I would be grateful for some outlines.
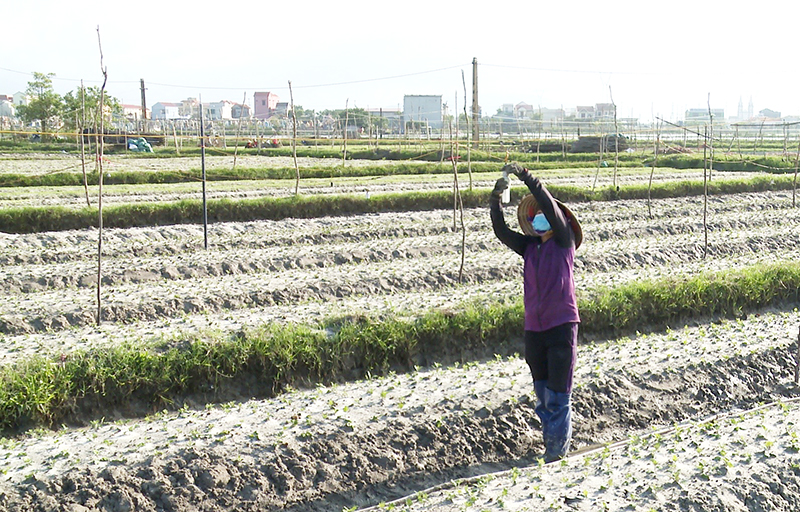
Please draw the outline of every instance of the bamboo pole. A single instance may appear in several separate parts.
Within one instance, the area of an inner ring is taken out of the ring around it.
[[[796,191],[797,187],[798,167],[800,167],[800,138],[799,136],[798,148],[795,160],[795,167],[793,183],[792,194],[792,207],[796,207]]]
[[[661,125],[658,125],[654,140],[654,161],[653,166],[651,170],[649,182],[648,187],[648,198],[647,202],[648,206],[648,216],[652,219],[653,217],[651,209],[651,192],[653,181],[654,173],[656,169],[658,160],[659,149],[660,135]]]
[[[611,86],[609,86],[609,90],[611,102],[613,107],[613,114],[614,126],[615,134],[614,132],[615,142],[615,160],[612,184],[616,190],[616,180],[618,168],[619,154],[618,124],[617,117],[617,108],[614,102],[612,93]]]
[[[713,173],[713,158],[714,154],[713,137],[713,115],[711,110],[710,101],[710,92],[708,95],[708,103],[709,125],[709,136],[706,142],[710,145],[709,150],[710,155],[709,164],[709,181],[711,181]]]
[[[462,68],[461,72],[462,76],[462,83],[464,91],[464,109],[465,117],[467,125],[467,135],[473,133],[471,126],[470,117],[467,112],[467,92],[464,72]],[[473,189],[473,180],[471,170],[471,149],[474,144],[467,144],[467,166],[469,182],[469,190],[472,191]]]
[[[453,164],[454,179],[453,184],[454,217],[453,218],[453,231],[457,233],[457,215],[458,193],[458,186],[457,165],[456,161],[457,139],[454,146],[453,135],[453,125],[452,120],[449,123],[449,131],[451,150],[451,161]],[[457,101],[457,96],[456,94],[454,108],[455,112],[458,112]],[[458,124],[456,121],[456,140],[458,136]],[[444,151],[442,151],[443,156]]]
[[[174,122],[171,123],[173,134],[173,138],[176,151],[176,155],[180,156],[180,150],[178,140],[178,138]]]
[[[347,149],[347,127],[349,120],[348,116],[349,112],[348,108],[349,104],[349,99],[350,98],[346,99],[345,116],[345,121],[344,126],[342,131],[343,135],[342,163],[342,168],[346,167],[345,166],[345,161]]]
[[[207,197],[206,180],[205,153],[204,115],[201,96],[200,98],[199,112],[200,116],[200,130],[201,152],[202,193],[203,226],[204,238],[204,249],[208,249],[207,218]]]
[[[460,212],[460,223],[462,236],[461,247],[461,260],[458,279],[460,284],[462,282],[465,257],[465,248],[466,232],[464,220],[463,203],[458,184],[457,163],[457,158],[451,158],[454,175],[454,205]],[[451,154],[455,153],[456,157],[458,153],[458,126],[456,123],[456,132],[455,151],[451,150]],[[451,145],[453,144],[452,125],[452,121],[449,122]],[[454,229],[455,231],[456,212],[454,210]],[[455,111],[457,112],[457,96]]]
[[[103,225],[102,195],[103,191],[103,168],[102,164],[104,147],[104,140],[103,136],[104,126],[104,117],[103,112],[105,88],[107,83],[107,69],[103,64],[103,55],[99,27],[98,25],[97,30],[98,42],[100,57],[100,66],[103,77],[103,81],[100,92],[100,101],[98,107],[98,114],[100,126],[99,133],[99,138],[96,144],[97,152],[97,162],[99,175],[98,204],[98,242],[97,265],[97,310],[96,317],[97,325],[100,325],[102,321],[102,298],[101,294],[102,272]]]
[[[708,190],[707,167],[708,167],[707,150],[708,144],[705,142],[703,146],[704,150],[704,195],[703,193],[704,200],[703,217],[704,239],[704,251],[703,253],[704,259],[707,254],[708,246],[707,210],[708,200]],[[706,138],[706,142],[708,139],[708,127],[705,128]]]
[[[242,115],[244,110],[243,108],[246,101],[246,91],[244,94],[242,106],[239,110],[239,119],[236,132],[235,139],[235,146],[234,157],[233,161],[232,172],[234,172],[236,166],[238,151],[238,147],[240,135],[241,126],[243,115]]]
[[[86,124],[85,107],[85,92],[83,82],[81,79],[81,119],[79,132],[81,157],[81,165],[87,206],[91,206],[89,194],[88,181],[85,163],[85,141],[83,132]]]
[[[296,178],[295,195],[299,195],[300,174],[297,159],[296,145],[297,135],[297,121],[293,98],[293,94],[291,80],[289,80],[288,83],[289,88],[293,130],[292,139],[292,153],[294,165],[296,173]]]

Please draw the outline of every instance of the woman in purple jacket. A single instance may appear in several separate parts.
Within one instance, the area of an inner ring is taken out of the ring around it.
[[[500,201],[503,190],[509,187],[507,178],[499,179],[490,197],[490,209],[493,229],[498,239],[523,258],[524,298],[525,313],[524,328],[525,358],[532,373],[537,400],[536,413],[541,420],[545,452],[545,463],[560,459],[568,453],[572,435],[570,398],[577,352],[577,336],[580,319],[576,300],[573,267],[575,251],[582,241],[582,232],[579,224],[568,208],[554,198],[539,180],[517,164],[504,165],[503,171],[515,175],[526,184],[532,195],[524,197],[520,204],[519,219],[524,234],[511,230],[505,221]]]

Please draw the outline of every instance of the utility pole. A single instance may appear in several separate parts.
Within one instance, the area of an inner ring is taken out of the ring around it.
[[[480,130],[479,127],[479,122],[480,116],[478,98],[478,69],[477,58],[473,58],[472,65],[473,63],[473,78],[472,111],[472,116],[473,120],[472,125],[472,133],[473,147],[477,149],[478,147]]]
[[[146,110],[145,85],[143,79],[140,79],[141,99],[141,105],[142,127],[142,131],[146,133],[146,123],[147,119]]]

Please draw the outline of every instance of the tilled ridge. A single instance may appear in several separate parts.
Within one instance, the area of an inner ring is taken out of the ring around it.
[[[284,437],[275,444],[260,443],[256,434],[244,445],[228,446],[223,436],[205,449],[186,447],[165,458],[156,454],[135,465],[113,465],[103,469],[75,471],[52,481],[29,479],[21,484],[18,494],[8,491],[0,497],[0,504],[22,511],[51,511],[54,503],[99,507],[118,506],[143,511],[234,508],[241,510],[331,511],[356,505],[362,507],[397,498],[455,478],[470,476],[491,469],[530,463],[541,447],[533,401],[525,395],[471,410],[462,408],[460,401],[444,399],[435,404],[389,413],[377,410],[375,420],[352,427],[346,419],[307,426],[295,437]],[[575,448],[618,440],[632,433],[737,408],[745,409],[780,396],[799,395],[777,383],[790,377],[792,360],[789,346],[698,364],[658,374],[635,375],[616,368],[574,390]]]

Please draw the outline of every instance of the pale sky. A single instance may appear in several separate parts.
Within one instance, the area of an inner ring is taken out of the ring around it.
[[[206,102],[251,100],[255,91],[272,91],[288,103],[291,80],[295,104],[307,109],[402,108],[404,94],[440,94],[449,107],[464,112],[464,79],[471,104],[472,58],[478,59],[479,100],[484,115],[492,114],[504,104],[527,103],[536,107],[573,109],[578,105],[616,102],[619,117],[682,119],[687,108],[723,107],[726,117],[735,115],[740,98],[746,107],[751,98],[756,112],[767,107],[787,115],[800,115],[797,26],[800,3],[769,0],[756,2],[677,0],[667,2],[582,0],[462,2],[360,0],[276,2],[241,0],[198,3],[143,0],[120,2],[86,0],[82,2],[2,0],[3,51],[0,55],[0,95],[25,91],[32,72],[55,73],[54,89],[62,95],[81,84],[100,86],[102,80],[97,30],[98,26],[109,80],[106,91],[127,104],[140,104],[139,79],[145,79],[148,108],[157,102],[177,102],[192,96]]]

